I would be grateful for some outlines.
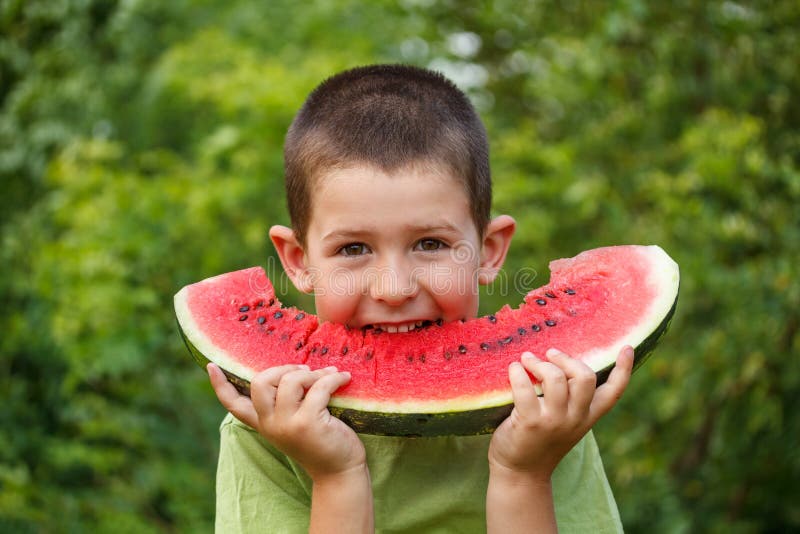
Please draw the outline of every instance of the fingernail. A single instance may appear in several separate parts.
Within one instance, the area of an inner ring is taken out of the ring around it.
[[[547,350],[546,355],[549,359],[550,358],[554,356],[558,356],[562,354],[560,350],[553,348],[551,348]]]
[[[343,371],[342,373],[347,379],[351,378],[351,373],[347,371]]]
[[[304,364],[302,364],[298,365],[299,368],[305,370],[310,370],[310,368],[309,366]]]
[[[325,371],[337,371],[337,367],[335,366],[329,366],[324,368]]]
[[[531,352],[527,352],[527,351],[522,353],[522,358],[528,360],[534,359],[535,357]]]

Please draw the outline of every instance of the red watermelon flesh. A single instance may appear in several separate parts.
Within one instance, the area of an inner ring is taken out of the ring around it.
[[[637,366],[666,329],[677,299],[679,275],[676,263],[659,247],[629,245],[588,250],[573,258],[551,261],[551,282],[528,293],[519,308],[504,307],[495,314],[462,322],[434,324],[406,333],[387,333],[371,329],[357,330],[330,323],[319,324],[315,316],[294,308],[282,308],[264,271],[259,267],[224,274],[184,287],[175,297],[176,314],[187,345],[201,364],[208,360],[217,363],[244,392],[253,374],[270,367],[287,363],[305,363],[315,368],[333,365],[352,374],[351,382],[336,392],[330,409],[364,432],[396,434],[460,433],[489,432],[509,410],[512,401],[507,366],[527,350],[542,358],[552,346],[586,362],[604,380],[624,344],[637,347]],[[481,421],[486,412],[498,421]]]

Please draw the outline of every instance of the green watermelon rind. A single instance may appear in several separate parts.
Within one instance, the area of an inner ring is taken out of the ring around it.
[[[378,435],[414,437],[426,437],[446,435],[475,435],[492,433],[508,416],[513,408],[513,403],[505,403],[500,405],[448,412],[426,413],[401,413],[357,410],[330,405],[329,410],[331,414],[342,420],[357,432]],[[634,371],[646,361],[659,341],[666,333],[671,323],[677,304],[677,293],[669,311],[656,329],[635,348]],[[242,395],[249,396],[251,382],[223,369],[223,373]],[[211,362],[189,341],[178,322],[181,336],[189,351],[197,363],[204,368]],[[606,382],[616,364],[613,363],[596,372],[598,387]]]

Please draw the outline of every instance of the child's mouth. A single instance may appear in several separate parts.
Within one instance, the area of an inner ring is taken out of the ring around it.
[[[369,324],[364,327],[366,329],[373,329],[376,331],[391,333],[403,333],[410,332],[416,329],[427,327],[435,323],[441,324],[441,319],[435,321],[427,320],[421,320],[398,323],[377,323]]]

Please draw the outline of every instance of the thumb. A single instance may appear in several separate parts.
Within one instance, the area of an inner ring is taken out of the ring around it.
[[[212,387],[220,403],[232,414],[238,419],[244,423],[254,428],[257,428],[258,420],[258,416],[250,398],[240,394],[233,384],[228,381],[223,371],[214,363],[207,364],[207,370]]]

